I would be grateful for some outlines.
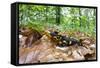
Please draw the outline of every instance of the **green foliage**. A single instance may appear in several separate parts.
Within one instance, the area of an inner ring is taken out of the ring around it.
[[[96,12],[94,8],[84,8],[68,7],[60,7],[59,11],[60,13],[61,14],[57,15],[57,7],[55,6],[49,6],[33,5],[28,5],[20,4],[19,7],[19,26],[22,27],[30,27],[39,31],[43,31],[50,27],[51,28],[57,29],[62,32],[73,32],[77,31],[77,32],[79,31],[88,35],[89,36],[94,36],[95,38],[96,34],[95,31],[96,27],[95,29],[96,25],[95,26],[96,22]],[[57,21],[56,23],[57,18],[57,16],[60,16],[60,22],[59,25]]]

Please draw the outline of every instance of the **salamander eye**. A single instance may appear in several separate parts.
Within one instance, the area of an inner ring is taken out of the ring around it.
[[[58,32],[56,31],[53,32],[56,34],[58,34]]]

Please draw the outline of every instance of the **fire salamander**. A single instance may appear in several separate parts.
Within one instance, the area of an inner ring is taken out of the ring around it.
[[[67,37],[62,35],[59,35],[59,32],[55,31],[53,32],[50,33],[50,34],[54,39],[58,41],[57,44],[57,46],[62,47],[70,46],[73,45],[77,45],[75,44],[79,45],[83,45],[81,43],[81,40],[77,40],[77,39],[71,37]]]

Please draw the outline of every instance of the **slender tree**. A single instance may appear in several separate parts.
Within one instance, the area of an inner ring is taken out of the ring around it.
[[[56,23],[59,24],[60,24],[60,12],[61,10],[59,6],[57,6],[56,9]]]
[[[72,24],[72,29],[75,22],[75,9],[73,8],[71,8],[70,13],[72,15],[71,22],[72,20],[71,26]]]
[[[94,18],[93,16],[94,22],[94,26],[96,22],[96,10],[94,8],[94,13],[93,14]]]
[[[87,15],[86,13],[87,19],[87,26],[89,30],[89,22],[90,24],[89,15],[89,9],[85,10],[87,11]]]
[[[82,16],[81,12],[81,8],[79,8],[79,15],[80,27],[82,26],[81,16]]]
[[[47,6],[45,11],[46,13],[45,12],[46,18],[46,22],[48,22],[48,6]]]

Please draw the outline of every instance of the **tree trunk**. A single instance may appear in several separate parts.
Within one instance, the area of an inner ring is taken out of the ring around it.
[[[80,7],[79,9],[79,15],[80,27],[82,26],[81,16],[82,16]]]
[[[48,14],[47,16],[48,12],[48,8],[47,6],[45,12],[46,12],[45,16],[46,14],[46,22],[48,22]]]
[[[58,5],[56,8],[56,22],[59,26],[60,22],[60,7]]]
[[[87,9],[87,15],[86,13],[87,17],[87,26],[89,30],[89,21],[90,23],[88,12],[89,14],[89,9]]]

